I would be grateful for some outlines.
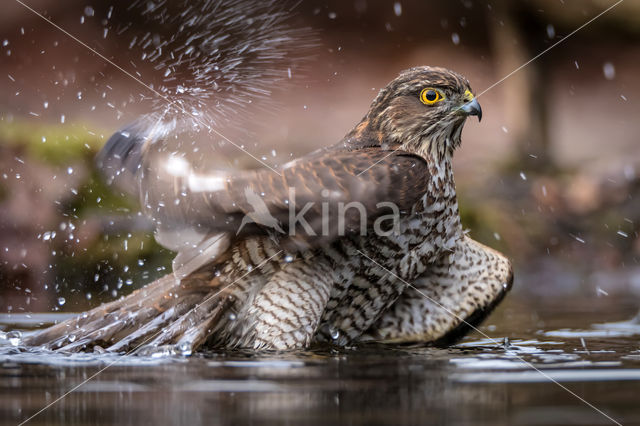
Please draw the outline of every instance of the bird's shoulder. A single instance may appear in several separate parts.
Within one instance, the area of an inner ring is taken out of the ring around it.
[[[369,186],[375,186],[380,189],[395,190],[413,190],[419,192],[425,185],[432,173],[432,166],[427,159],[398,147],[381,145],[377,140],[367,139],[354,141],[344,139],[335,145],[319,149],[283,165],[282,170],[285,180],[294,180],[306,176],[321,180],[323,176],[327,179],[350,180],[358,181]]]

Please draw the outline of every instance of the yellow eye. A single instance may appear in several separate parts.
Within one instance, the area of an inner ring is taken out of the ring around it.
[[[420,98],[421,102],[427,105],[432,105],[440,101],[444,100],[444,96],[438,90],[431,88],[424,88],[420,94]]]

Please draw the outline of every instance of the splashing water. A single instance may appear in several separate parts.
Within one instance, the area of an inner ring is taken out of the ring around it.
[[[153,26],[158,26],[158,31],[147,31],[140,35],[129,29],[123,33],[130,35],[129,49],[140,52],[140,59],[152,65],[160,81],[152,87],[166,98],[152,97],[153,111],[164,115],[186,114],[191,122],[212,126],[230,125],[238,128],[251,117],[246,115],[253,106],[266,111],[273,106],[272,95],[274,91],[290,87],[293,78],[304,71],[306,62],[311,58],[311,50],[316,44],[315,33],[308,28],[294,28],[288,23],[292,14],[286,3],[273,0],[261,1],[239,0],[207,0],[199,2],[182,1],[172,5],[165,1],[155,2],[135,0],[128,11],[138,12]]]

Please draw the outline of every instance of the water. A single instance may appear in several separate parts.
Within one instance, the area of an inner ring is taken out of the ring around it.
[[[615,424],[581,399],[622,424],[640,424],[640,323],[627,320],[635,316],[640,301],[631,297],[555,298],[538,299],[513,293],[480,329],[492,339],[474,333],[453,348],[408,347],[373,345],[337,350],[325,347],[303,352],[282,354],[220,353],[211,351],[190,356],[156,356],[142,357],[87,354],[61,355],[6,346],[0,348],[0,424],[18,424],[82,382],[91,379],[33,419],[29,424],[60,422],[72,424],[272,424],[428,424]],[[25,329],[51,317],[15,318]]]

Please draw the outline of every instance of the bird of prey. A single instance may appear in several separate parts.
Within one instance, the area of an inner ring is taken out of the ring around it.
[[[364,341],[446,343],[456,340],[485,317],[512,286],[511,263],[501,254],[474,241],[463,230],[459,215],[451,159],[460,142],[463,125],[469,116],[483,117],[468,81],[456,72],[441,68],[423,66],[407,69],[380,91],[364,118],[335,145],[314,152],[284,165],[281,169],[198,173],[181,154],[159,149],[162,141],[173,136],[175,126],[144,119],[113,135],[98,156],[98,164],[109,175],[127,173],[134,177],[144,211],[155,219],[157,241],[178,252],[172,273],[121,299],[98,307],[76,318],[28,336],[26,343],[71,351],[98,347],[115,352],[168,346],[187,353],[202,347],[272,350],[301,349],[319,341],[342,346]],[[268,213],[269,223],[251,215],[257,211]],[[282,224],[276,233],[270,224]]]

